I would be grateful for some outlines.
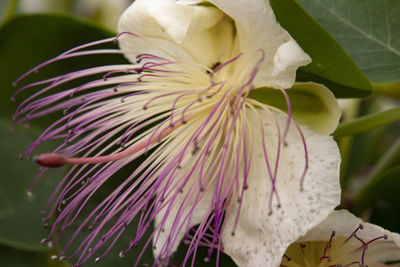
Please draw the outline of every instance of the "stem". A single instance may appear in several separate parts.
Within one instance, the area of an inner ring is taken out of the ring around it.
[[[336,139],[339,137],[349,136],[357,134],[371,130],[400,120],[400,106],[392,109],[361,117],[357,119],[347,122],[340,124],[336,130],[333,135]]]
[[[357,192],[354,200],[355,206],[358,214],[362,213],[368,204],[368,201],[376,186],[386,176],[381,174],[398,163],[400,159],[400,136],[389,150],[380,160],[375,166],[366,180],[366,182],[362,188]]]
[[[375,83],[373,84],[374,90],[375,93],[390,96],[399,99],[400,99],[400,82],[393,82],[391,83]]]
[[[354,138],[351,136],[347,137],[343,137],[337,139],[340,149],[342,161],[340,170],[340,174],[341,186],[344,191],[348,181],[348,170],[349,164]],[[359,112],[361,101],[357,99],[353,99],[349,101],[343,113],[342,119],[344,123],[351,121],[356,118]]]

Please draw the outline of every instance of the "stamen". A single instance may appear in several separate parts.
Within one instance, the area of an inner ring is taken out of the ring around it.
[[[335,235],[335,231],[332,231],[330,238],[328,242],[325,247],[323,255],[320,259],[320,264],[324,259],[328,259],[327,260],[329,263],[331,259],[330,256],[327,255],[328,249],[330,249],[332,246],[332,242]]]

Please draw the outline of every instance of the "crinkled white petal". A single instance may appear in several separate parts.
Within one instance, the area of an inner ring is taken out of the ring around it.
[[[298,67],[309,64],[311,61],[310,57],[305,53],[285,29],[283,29],[277,21],[268,0],[241,0],[237,1],[217,0],[207,0],[216,6],[222,11],[233,19],[235,23],[240,50],[248,55],[253,55],[256,50],[263,49],[265,53],[265,59],[260,68],[260,70],[253,84],[257,87],[263,87],[261,86],[288,88],[292,86],[295,80],[295,74]],[[188,4],[193,4],[205,1],[180,0],[180,2]]]
[[[280,45],[274,57],[274,66],[272,74],[272,80],[282,88],[290,88],[295,81],[296,72],[298,67],[305,65],[311,62],[310,58],[300,47],[294,39],[292,39],[281,45]]]
[[[130,32],[141,35],[152,42],[154,45],[151,44],[138,38],[120,38],[120,45],[129,59],[134,62],[136,55],[145,52],[164,56],[168,55],[159,51],[163,49],[178,59],[187,63],[194,63],[203,64],[210,67],[222,58],[227,60],[230,54],[233,43],[233,25],[231,21],[224,17],[223,13],[214,7],[194,6],[178,3],[174,0],[137,0],[128,8],[120,18],[119,27],[119,32]]]
[[[276,183],[281,202],[281,208],[274,207],[272,215],[269,215],[268,200],[271,193],[271,184],[265,163],[259,134],[255,130],[251,135],[255,149],[251,163],[250,174],[248,180],[248,188],[245,192],[237,228],[233,237],[231,234],[235,217],[230,216],[223,238],[224,252],[231,256],[234,261],[241,267],[274,266],[279,266],[283,255],[288,246],[306,233],[313,227],[325,219],[340,201],[339,169],[340,157],[337,145],[330,136],[321,135],[305,127],[301,127],[308,144],[309,167],[304,184],[304,191],[300,192],[300,178],[305,165],[303,145],[298,133],[292,124],[287,139],[288,146],[281,149],[281,157],[279,161],[278,177]],[[270,157],[270,162],[274,162],[277,141],[275,125],[266,111],[259,111],[265,130],[266,144]],[[248,124],[256,126],[258,122],[254,115],[248,112]],[[276,114],[282,129],[286,122],[285,117]]]
[[[293,85],[297,68],[312,62],[309,57],[289,34],[277,21],[269,2],[265,0],[242,0],[238,1],[214,0],[208,1],[217,7],[194,5],[204,1],[176,0],[136,0],[121,17],[118,30],[133,32],[144,36],[159,46],[173,54],[176,58],[182,61],[199,63],[211,67],[218,62],[223,62],[243,51],[246,60],[240,62],[235,68],[238,76],[245,69],[251,69],[260,57],[260,49],[266,54],[253,83],[256,88],[261,86],[288,88]],[[135,56],[139,53],[147,52],[159,55],[160,51],[140,39],[120,38],[120,45],[129,59],[134,62]]]
[[[335,231],[336,235],[347,238],[352,234],[359,224],[362,224],[364,228],[358,231],[357,235],[367,242],[375,238],[386,234],[388,236],[388,240],[384,241],[378,241],[369,245],[366,255],[366,262],[383,262],[400,260],[400,235],[397,233],[393,233],[379,226],[369,223],[364,222],[359,218],[355,216],[346,210],[337,210],[339,211],[334,211],[323,221],[312,229],[303,237],[298,240],[298,242],[324,241],[328,240],[332,231]],[[354,239],[354,250],[360,247],[360,242]]]

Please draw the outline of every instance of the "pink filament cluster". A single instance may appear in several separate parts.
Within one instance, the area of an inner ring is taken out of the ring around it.
[[[146,248],[153,239],[154,246],[161,246],[159,255],[153,265],[167,265],[173,252],[173,245],[179,241],[179,233],[184,232],[188,250],[182,266],[191,261],[192,266],[199,246],[209,247],[208,260],[215,250],[218,258],[222,249],[221,237],[226,227],[226,217],[235,216],[235,226],[238,221],[243,197],[248,184],[253,145],[248,135],[249,127],[246,122],[246,101],[260,64],[264,59],[264,52],[260,51],[261,56],[244,82],[234,87],[226,81],[217,79],[217,72],[238,60],[242,54],[219,64],[214,69],[205,67],[202,74],[194,74],[186,69],[194,68],[180,61],[157,55],[144,53],[137,56],[137,65],[128,64],[104,66],[81,70],[26,85],[17,90],[13,99],[21,92],[39,86],[43,88],[23,101],[19,106],[14,117],[16,123],[23,123],[54,112],[63,111],[63,116],[52,124],[27,148],[21,157],[29,157],[36,147],[49,140],[62,140],[61,144],[51,153],[38,156],[37,161],[43,166],[29,189],[29,193],[48,167],[56,167],[67,164],[72,165],[53,193],[44,209],[47,215],[43,220],[50,233],[42,242],[57,241],[79,221],[67,243],[55,259],[77,260],[74,266],[81,266],[94,255],[100,260],[108,253],[133,220],[137,223],[137,231],[129,247],[119,253],[121,257],[134,248],[151,227],[157,215],[164,214],[159,223],[154,226],[135,264],[137,265]],[[286,99],[288,107],[288,123],[282,135],[277,121],[278,142],[276,161],[272,167],[264,140],[264,132],[261,120],[259,126],[263,141],[263,151],[272,187],[269,204],[271,214],[274,195],[280,207],[276,183],[280,150],[292,121],[290,103],[285,91],[281,90]],[[67,58],[97,54],[121,54],[121,49],[82,50],[87,48],[116,40],[109,38],[72,49],[36,67],[20,77],[16,82],[50,64]],[[149,156],[105,198],[93,209],[87,212],[87,206],[111,178],[143,155]],[[191,219],[196,211],[196,207],[210,190],[214,193],[209,205],[208,215],[195,227],[191,227]],[[168,240],[164,243],[158,242],[171,210],[178,206],[176,218],[169,232]],[[182,83],[182,88],[166,91],[158,86],[152,87],[152,81],[170,80],[182,76],[174,84]],[[74,80],[101,74],[100,78],[66,90],[57,90],[60,86]],[[186,81],[192,79],[191,75],[202,75],[209,81],[208,85],[185,87]],[[306,167],[301,179],[301,189],[307,167],[307,147],[299,125],[295,125],[304,143]],[[182,146],[172,154],[166,153],[176,141],[176,137],[182,137]],[[134,33],[122,33],[117,38],[127,34],[132,38],[144,38]],[[131,112],[138,106],[144,111],[139,116]],[[172,97],[173,101],[165,107],[164,101]],[[82,238],[84,229],[91,229],[90,233]],[[191,127],[196,129],[188,135],[184,132]],[[237,213],[232,212],[235,204],[239,203]],[[78,243],[77,248],[72,248],[74,243]]]

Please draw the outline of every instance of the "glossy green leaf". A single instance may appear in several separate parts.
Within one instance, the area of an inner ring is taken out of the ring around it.
[[[339,42],[364,72],[372,82],[391,82],[400,81],[400,1],[395,0],[305,0],[298,0],[316,20],[324,26]]]
[[[31,252],[20,250],[0,245],[0,266],[9,267],[69,267],[65,264],[63,262],[51,260],[51,255],[55,253],[51,252],[47,252],[43,253]]]
[[[372,90],[372,86],[365,76],[349,56],[337,42],[333,39],[331,35],[322,28],[299,4],[296,0],[271,0],[270,2],[274,10],[279,23],[294,37],[299,44],[312,58],[312,63],[299,69],[297,75],[297,81],[312,81],[322,83],[332,90],[337,97],[362,97],[370,94]]]
[[[0,30],[0,56],[2,63],[0,66],[1,79],[0,80],[0,97],[7,100],[4,104],[0,106],[0,112],[2,116],[11,117],[18,103],[38,89],[32,88],[18,96],[15,103],[8,101],[11,97],[16,89],[12,84],[20,75],[39,64],[63,52],[79,45],[113,36],[115,34],[104,29],[78,20],[70,17],[50,15],[28,15],[14,18],[4,25]],[[19,86],[25,85],[31,82],[38,81],[70,72],[95,66],[101,66],[109,64],[122,64],[126,62],[122,55],[102,55],[100,56],[88,56],[69,59],[54,63],[44,68],[38,74],[33,74],[20,82]],[[101,46],[95,48],[116,48],[116,44],[110,43],[109,45]],[[81,79],[75,83],[68,84],[69,87],[77,84],[81,84],[86,81]]]
[[[28,197],[26,193],[28,188],[38,171],[38,166],[32,161],[25,160],[21,161],[18,155],[36,138],[40,131],[34,128],[25,129],[18,127],[14,132],[10,132],[11,122],[0,119],[0,160],[1,164],[0,195],[0,244],[2,244],[20,249],[35,251],[39,251],[48,250],[47,246],[41,245],[40,242],[47,234],[47,230],[43,229],[41,211],[54,188],[58,182],[57,178],[51,176],[60,175],[60,171],[50,171],[41,179],[33,191],[34,197]],[[49,150],[49,146],[42,148],[41,152]]]

